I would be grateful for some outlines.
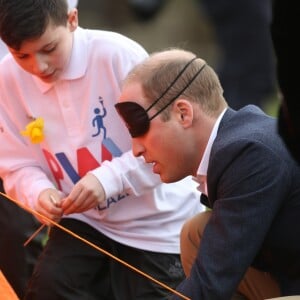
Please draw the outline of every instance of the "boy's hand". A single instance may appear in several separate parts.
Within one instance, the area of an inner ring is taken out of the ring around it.
[[[96,177],[92,174],[89,173],[86,175],[76,183],[71,192],[61,203],[61,206],[65,215],[73,213],[80,213],[95,207],[100,203],[105,200],[105,193],[102,185]]]
[[[39,213],[56,222],[58,222],[63,214],[63,210],[61,206],[62,197],[62,193],[58,191],[55,189],[50,189],[50,188],[41,192],[38,198],[37,204],[36,205],[35,210]],[[50,225],[48,221],[39,216],[35,215],[36,218],[42,223],[48,225]]]

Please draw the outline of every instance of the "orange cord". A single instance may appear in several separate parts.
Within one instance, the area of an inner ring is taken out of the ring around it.
[[[154,282],[168,290],[174,294],[180,297],[185,300],[191,300],[191,299],[182,294],[163,283],[157,280],[151,276],[138,269],[110,253],[78,235],[75,233],[55,222],[39,213],[28,207],[27,207],[22,203],[16,200],[1,192],[0,193],[0,194],[9,200],[13,202],[25,210],[44,219],[52,225],[56,226],[57,227],[66,232],[72,236],[78,239],[87,244],[93,248],[115,260],[132,270],[136,272]],[[43,223],[40,228],[39,226],[37,231],[39,232],[44,225]],[[32,235],[34,236],[38,233],[36,232]],[[28,240],[25,242],[27,246],[28,242]],[[31,237],[30,240],[32,239]]]

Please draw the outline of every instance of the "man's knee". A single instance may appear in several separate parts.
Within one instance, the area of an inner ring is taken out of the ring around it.
[[[196,215],[192,218],[186,221],[182,228],[180,236],[181,259],[184,271],[186,276],[189,276],[192,265],[197,255],[198,250],[201,240],[204,229],[210,217],[211,213],[212,212],[206,211]]]
[[[205,228],[208,222],[211,215],[211,211],[206,211],[198,214],[193,217],[185,222],[182,228],[180,236],[182,241],[190,240],[194,245],[198,247]]]

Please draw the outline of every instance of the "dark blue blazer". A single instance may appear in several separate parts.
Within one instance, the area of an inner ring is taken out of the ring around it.
[[[251,105],[237,111],[228,108],[221,121],[217,135],[213,144],[208,167],[207,182],[209,195],[207,204],[212,210],[212,216],[206,227],[201,242],[197,258],[192,268],[190,277],[179,286],[178,290],[192,299],[226,300],[231,298],[247,269],[251,265],[261,270],[270,272],[279,279],[283,295],[300,294],[300,169],[287,150],[276,130],[276,119],[267,116],[257,107]],[[181,299],[175,296],[171,299]]]

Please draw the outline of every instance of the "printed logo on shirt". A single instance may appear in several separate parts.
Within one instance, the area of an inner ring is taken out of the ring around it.
[[[55,156],[51,153],[44,149],[42,149],[45,157],[48,163],[48,165],[55,179],[58,189],[62,189],[61,181],[64,179],[63,169],[74,184],[89,171],[101,166],[101,165],[87,147],[84,147],[76,150],[77,161],[77,171],[71,163],[65,153],[56,153]],[[114,157],[122,156],[122,152],[111,138],[107,137],[107,132],[103,120],[107,113],[105,106],[104,107],[102,96],[99,97],[100,106],[94,109],[95,116],[92,120],[92,125],[95,131],[92,135],[92,137],[96,137],[102,135],[103,138],[101,144],[101,162],[106,160],[110,161]],[[113,204],[115,204],[122,200],[129,194],[125,193],[107,199],[106,206],[100,205],[96,209],[100,211],[109,208]]]
[[[119,195],[115,197],[111,197],[107,199],[107,202],[105,207],[103,204],[100,204],[95,208],[100,211],[103,210],[104,210],[110,207],[110,205],[115,204],[122,200],[130,194],[124,193],[126,194],[119,194]]]
[[[106,139],[106,129],[103,122],[103,118],[106,116],[107,112],[105,106],[104,108],[103,99],[100,95],[99,97],[99,101],[101,106],[94,109],[95,116],[93,120],[92,121],[92,125],[96,130],[92,137],[95,137],[99,135],[103,130],[103,139]]]

